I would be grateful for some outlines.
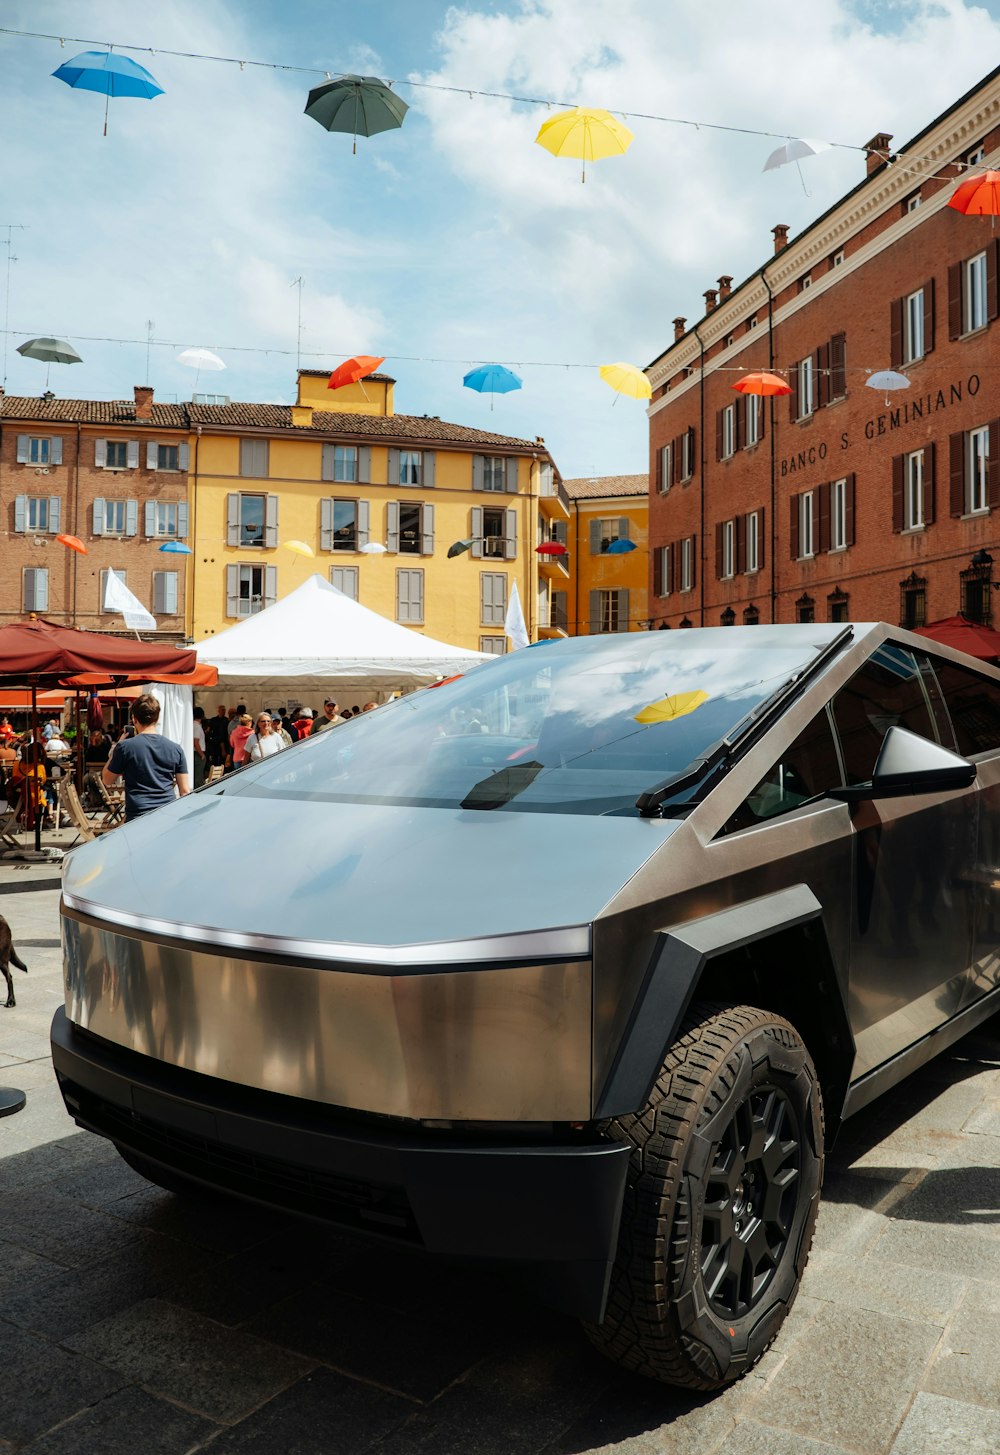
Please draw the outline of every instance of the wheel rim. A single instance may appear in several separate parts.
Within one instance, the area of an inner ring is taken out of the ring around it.
[[[799,1199],[802,1145],[799,1120],[792,1104],[779,1088],[766,1086],[757,1088],[736,1107],[727,1126],[713,1146],[710,1166],[706,1176],[700,1240],[702,1280],[712,1309],[728,1319],[739,1318],[752,1310],[771,1282],[788,1247]]]

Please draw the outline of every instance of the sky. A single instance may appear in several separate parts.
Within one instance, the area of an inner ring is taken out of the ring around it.
[[[195,387],[247,401],[292,402],[298,349],[304,367],[330,367],[354,353],[384,355],[396,385],[396,410],[546,442],[563,477],[640,473],[649,467],[645,405],[613,394],[596,373],[602,363],[648,364],[671,342],[675,315],[696,323],[720,274],[742,281],[768,259],[777,222],[797,233],[864,177],[864,155],[842,147],[764,174],[766,156],[788,135],[859,146],[880,130],[904,143],[984,76],[1000,58],[1000,0],[769,0],[457,0],[173,0],[157,7],[128,0],[0,0],[0,351],[7,394],[41,394],[46,366],[17,355],[16,344],[48,333],[74,340],[84,364],[52,367],[48,386],[62,397],[125,398],[148,377],[161,401],[188,400]],[[346,70],[390,79],[410,108],[401,129],[359,141],[327,132],[302,113],[309,88]],[[678,120],[629,119],[635,139],[627,154],[590,165],[583,185],[578,161],[554,158],[533,141],[541,122],[575,104]],[[111,100],[108,136],[102,136],[104,99],[63,85],[50,72],[93,43],[153,47],[154,56],[133,53],[165,90],[156,100]],[[462,387],[463,373],[492,360],[516,369],[524,388],[493,400]],[[184,347],[209,347],[226,361],[226,372],[196,375],[175,360]],[[314,69],[312,74],[167,55],[172,50]],[[537,98],[534,103],[483,97],[477,91]],[[60,40],[14,36],[3,31],[47,32]],[[717,129],[776,132],[775,138]]]

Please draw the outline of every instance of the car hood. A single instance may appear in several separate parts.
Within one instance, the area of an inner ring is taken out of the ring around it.
[[[589,924],[679,824],[666,820],[299,801],[276,807],[255,797],[210,792],[193,795],[75,849],[66,861],[63,884],[67,903],[86,913],[170,934],[172,926],[222,933],[223,943],[241,943],[249,936],[323,946],[394,947],[467,942]]]

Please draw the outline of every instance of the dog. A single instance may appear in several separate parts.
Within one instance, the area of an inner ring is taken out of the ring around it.
[[[12,934],[8,921],[0,914],[0,969],[6,981],[8,990],[8,998],[4,1004],[7,1009],[16,1005],[12,978],[9,969],[11,963],[23,972],[27,974],[27,967],[19,957],[13,945]]]

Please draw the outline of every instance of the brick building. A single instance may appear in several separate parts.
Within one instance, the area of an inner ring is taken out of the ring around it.
[[[122,630],[121,615],[103,610],[105,574],[113,569],[157,618],[157,632],[165,641],[184,638],[184,557],[161,552],[162,544],[187,536],[189,428],[184,407],[154,403],[152,389],[136,386],[133,401],[102,401],[0,396],[0,621],[14,620],[33,610],[55,621],[106,632]],[[76,536],[87,547],[84,555],[56,540],[61,534]]]
[[[1000,67],[903,147],[893,151],[891,135],[879,134],[866,145],[866,175],[853,190],[791,241],[784,225],[774,227],[773,257],[737,288],[727,274],[705,293],[706,314],[692,327],[675,318],[673,343],[646,369],[654,390],[650,408],[650,614],[656,625],[722,625],[744,622],[884,619],[910,626],[964,612],[990,622],[1000,571],[991,554],[1000,543],[1000,235],[989,218],[965,217],[946,205],[960,176],[1000,164]],[[777,372],[791,385],[792,394],[766,401],[733,392],[734,381],[756,369]],[[872,371],[901,370],[910,386],[888,394],[865,385]]]

